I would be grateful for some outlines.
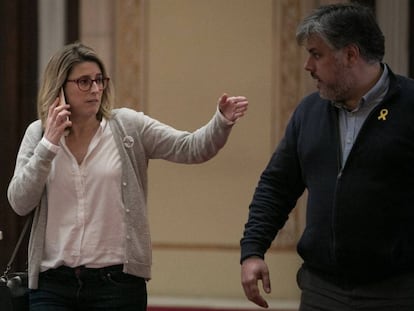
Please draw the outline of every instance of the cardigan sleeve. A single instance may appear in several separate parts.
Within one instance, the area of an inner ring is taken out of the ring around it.
[[[230,134],[233,124],[225,119],[217,109],[213,117],[207,124],[192,132],[178,130],[170,126],[142,114],[141,117],[142,125],[139,130],[139,133],[143,143],[144,148],[148,158],[157,159],[165,159],[173,162],[190,164],[195,163],[201,163],[213,158],[225,144]]]
[[[46,182],[55,153],[47,148],[45,145],[39,143],[42,136],[41,122],[38,120],[29,125],[25,133],[18,152],[14,173],[8,187],[8,199],[11,206],[16,213],[20,215],[26,215],[39,204]]]

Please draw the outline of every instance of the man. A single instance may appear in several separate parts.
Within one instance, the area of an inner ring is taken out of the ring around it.
[[[308,52],[305,68],[317,82],[318,91],[304,98],[296,109],[286,129],[285,135],[262,174],[250,205],[249,216],[241,243],[242,285],[248,299],[262,307],[269,307],[259,290],[258,282],[262,281],[265,293],[270,293],[270,278],[264,255],[305,189],[308,193],[306,227],[297,247],[298,252],[304,262],[298,273],[298,284],[302,292],[300,311],[321,310],[373,310],[377,311],[414,310],[414,81],[394,74],[382,61],[384,53],[384,37],[370,9],[360,5],[347,3],[323,6],[316,10],[298,26],[296,37],[299,44],[304,46]]]

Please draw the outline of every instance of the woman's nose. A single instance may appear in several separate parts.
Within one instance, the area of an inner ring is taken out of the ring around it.
[[[96,92],[98,92],[100,89],[96,81],[92,81],[91,90],[91,91]]]

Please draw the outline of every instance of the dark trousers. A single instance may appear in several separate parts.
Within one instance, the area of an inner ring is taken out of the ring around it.
[[[340,286],[323,278],[303,267],[298,272],[297,280],[299,287],[302,291],[299,311],[369,311],[414,311],[414,274],[410,273],[405,275],[401,275],[378,282],[355,286]]]
[[[147,296],[146,281],[142,278],[123,273],[122,270],[122,265],[96,269],[80,267],[76,268],[71,268],[63,266],[56,269],[51,269],[41,273],[40,272],[38,289],[30,291],[30,311],[92,311],[96,310],[145,311],[147,306]]]

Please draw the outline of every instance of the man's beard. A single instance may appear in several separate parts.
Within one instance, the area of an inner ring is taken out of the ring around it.
[[[348,84],[344,81],[344,83],[338,83],[320,87],[319,92],[321,98],[337,102],[345,102],[350,94],[350,88]]]
[[[344,102],[348,99],[351,94],[352,84],[351,76],[346,72],[346,70],[342,64],[337,64],[335,74],[336,80],[328,84],[322,83],[324,82],[319,82],[319,93],[321,98],[337,102]]]

